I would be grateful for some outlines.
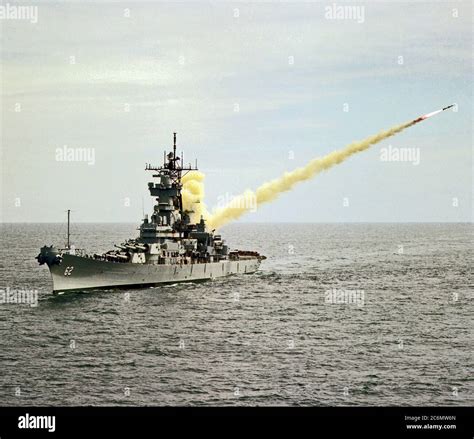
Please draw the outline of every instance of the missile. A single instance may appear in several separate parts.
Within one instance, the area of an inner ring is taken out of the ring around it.
[[[448,106],[443,108],[442,111],[446,110],[450,108],[454,107],[455,104],[452,104]]]
[[[436,111],[429,113],[425,115],[421,116],[413,121],[413,123],[417,123],[427,119],[437,114],[450,108],[454,107],[455,104],[452,104],[448,106]]]

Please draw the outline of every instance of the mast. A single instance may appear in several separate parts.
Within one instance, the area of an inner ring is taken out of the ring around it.
[[[68,208],[67,213],[67,249],[70,249],[70,211]]]
[[[174,158],[173,165],[173,169],[176,169],[176,132],[174,132],[174,137],[173,154],[173,160]]]

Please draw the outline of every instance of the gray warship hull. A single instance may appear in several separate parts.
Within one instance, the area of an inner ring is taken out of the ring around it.
[[[213,279],[235,274],[251,274],[258,270],[260,263],[260,259],[227,260],[205,263],[165,265],[122,263],[97,260],[77,255],[63,254],[61,264],[50,265],[49,267],[52,277],[54,293],[69,291],[78,291],[98,289],[111,289],[131,287],[142,287],[170,283],[196,281]]]

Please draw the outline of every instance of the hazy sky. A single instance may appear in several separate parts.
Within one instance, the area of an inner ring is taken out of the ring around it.
[[[1,19],[1,65],[2,221],[62,222],[69,207],[75,221],[141,221],[143,198],[146,211],[152,206],[146,184],[152,174],[143,170],[146,162],[159,164],[175,130],[186,161],[197,158],[200,169],[206,174],[206,202],[211,208],[221,199],[235,195],[331,151],[384,129],[455,102],[458,110],[438,115],[316,177],[245,217],[241,221],[343,222],[348,221],[470,221],[472,216],[472,2],[318,2],[256,3],[191,2],[175,3],[149,2],[56,2],[14,3],[10,5],[37,5],[37,20]],[[395,152],[409,147],[419,161],[381,161],[382,149],[390,145]],[[358,5],[358,17],[330,15],[341,5]],[[71,161],[60,160],[63,150],[78,154],[82,147],[92,155]]]

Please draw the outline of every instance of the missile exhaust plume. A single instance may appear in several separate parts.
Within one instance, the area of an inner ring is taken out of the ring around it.
[[[422,116],[418,118],[375,134],[360,141],[354,142],[342,149],[334,151],[320,158],[315,158],[303,167],[285,173],[280,177],[263,184],[254,191],[248,190],[233,199],[231,203],[225,207],[214,210],[210,215],[202,201],[204,194],[203,183],[204,173],[190,173],[182,179],[188,177],[183,186],[186,196],[183,200],[185,206],[193,204],[195,212],[193,219],[199,220],[201,214],[207,221],[208,226],[212,229],[217,229],[230,222],[239,218],[247,212],[255,209],[258,205],[272,201],[282,193],[291,190],[296,184],[310,179],[319,173],[326,170],[342,162],[355,154],[366,150],[372,146],[392,136],[453,106],[455,104]]]
[[[209,216],[206,205],[203,203],[205,193],[204,188],[204,183],[203,183],[205,176],[202,172],[196,171],[192,171],[182,177],[181,181],[183,185],[182,191],[181,191],[184,209],[190,212],[190,217],[191,223],[196,223],[200,221],[201,216],[206,220]]]

